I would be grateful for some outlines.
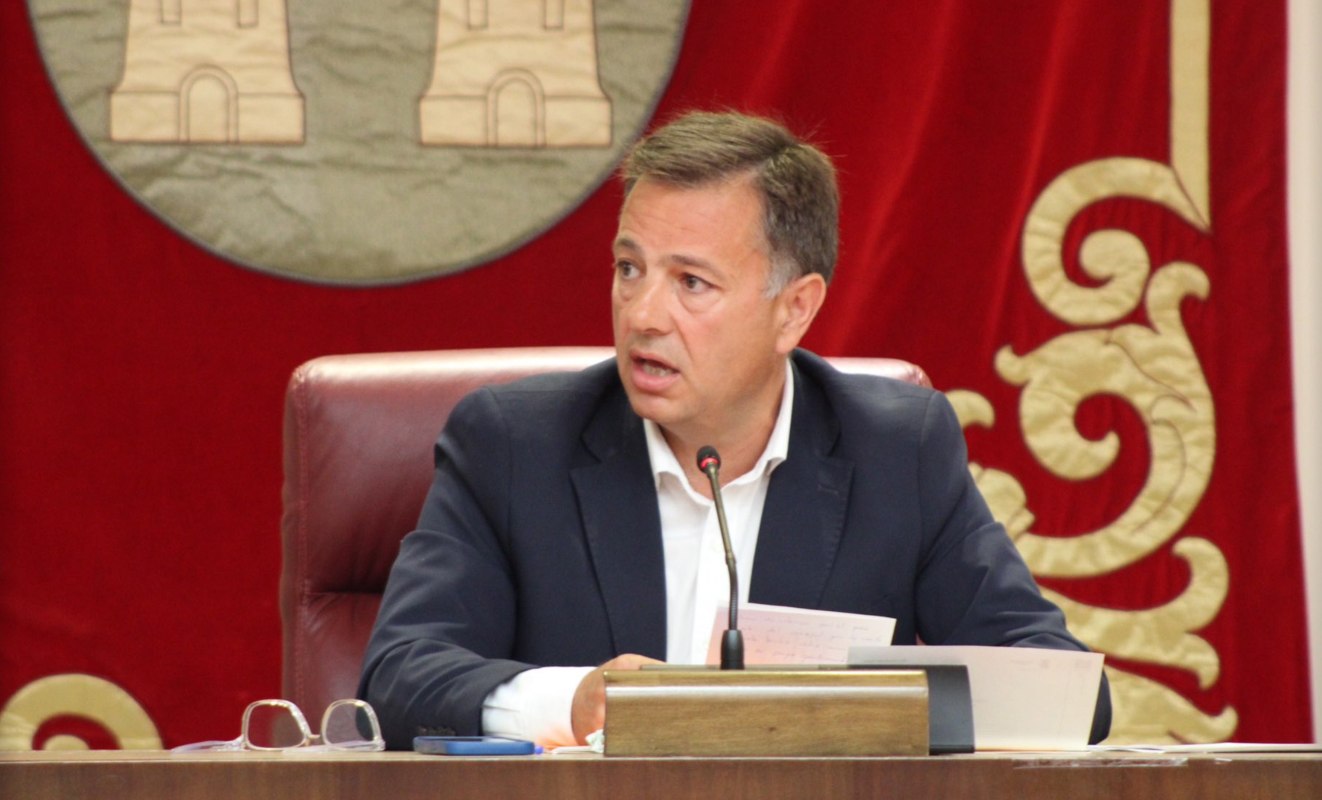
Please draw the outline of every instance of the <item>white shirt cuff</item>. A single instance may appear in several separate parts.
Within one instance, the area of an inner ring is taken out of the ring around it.
[[[543,667],[524,671],[494,689],[483,702],[482,725],[484,734],[529,739],[544,746],[576,745],[572,727],[572,703],[577,687],[593,667]]]

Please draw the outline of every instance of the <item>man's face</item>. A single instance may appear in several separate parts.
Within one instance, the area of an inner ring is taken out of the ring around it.
[[[784,358],[800,337],[784,335],[786,311],[782,299],[765,297],[771,263],[763,229],[761,200],[749,177],[743,177],[698,188],[682,188],[645,178],[635,184],[623,206],[613,251],[615,263],[612,303],[618,370],[635,412],[660,424],[672,445],[720,444],[765,426],[769,433],[783,386]]]

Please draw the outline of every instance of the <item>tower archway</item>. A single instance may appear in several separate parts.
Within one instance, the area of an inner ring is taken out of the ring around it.
[[[238,141],[238,89],[232,77],[217,67],[201,67],[190,73],[185,79],[180,89],[180,119],[179,128],[182,141],[200,143],[227,143]]]
[[[540,147],[546,144],[544,108],[544,94],[535,76],[526,71],[518,70],[501,74],[493,84],[488,95],[488,144],[502,147]]]

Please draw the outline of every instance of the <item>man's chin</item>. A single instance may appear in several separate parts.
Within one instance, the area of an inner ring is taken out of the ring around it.
[[[632,409],[638,416],[652,421],[664,427],[673,422],[674,416],[673,403],[661,397],[645,393],[626,385],[626,392]]]

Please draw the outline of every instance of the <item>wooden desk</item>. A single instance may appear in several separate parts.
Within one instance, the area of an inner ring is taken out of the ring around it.
[[[91,797],[173,798],[177,800],[323,798],[429,798],[497,800],[501,798],[741,798],[1055,798],[1113,800],[1120,798],[1162,798],[1312,800],[1322,797],[1322,754],[985,754],[911,758],[777,759],[603,758],[599,756],[548,756],[505,758],[428,757],[407,753],[351,754],[346,755],[225,753],[175,755],[159,752],[100,751],[53,753],[0,753],[0,799],[40,800]]]

